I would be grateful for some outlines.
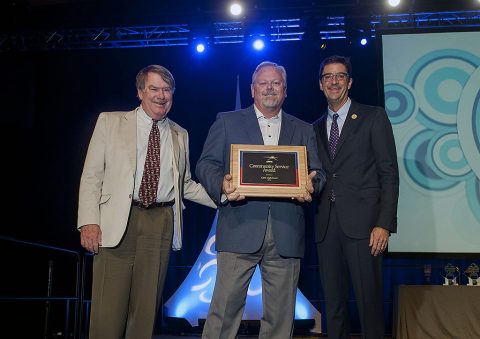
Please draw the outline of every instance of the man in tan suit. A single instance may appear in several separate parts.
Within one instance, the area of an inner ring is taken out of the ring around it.
[[[172,106],[175,82],[171,73],[164,66],[152,65],[141,70],[136,77],[137,94],[142,104],[131,112],[105,112],[100,114],[90,142],[80,183],[78,221],[78,227],[81,233],[81,244],[87,250],[94,253],[92,299],[90,322],[90,339],[126,338],[134,339],[151,338],[159,299],[162,291],[168,264],[170,249],[179,250],[182,245],[182,197],[212,207],[216,207],[202,186],[191,179],[189,159],[188,132],[166,117]]]

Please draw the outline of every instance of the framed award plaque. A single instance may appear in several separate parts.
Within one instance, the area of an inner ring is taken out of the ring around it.
[[[231,144],[230,173],[232,175],[233,183],[241,195],[259,197],[293,197],[305,193],[308,173],[307,162],[307,154],[305,146],[279,146],[259,145]]]

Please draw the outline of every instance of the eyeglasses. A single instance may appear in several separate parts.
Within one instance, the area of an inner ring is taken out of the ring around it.
[[[334,77],[337,81],[344,81],[349,77],[348,73],[342,72],[338,72],[340,73],[326,73],[321,76],[322,81],[326,82],[330,82],[333,81]]]
[[[255,82],[259,87],[264,88],[270,85],[275,88],[280,88],[283,84],[283,82],[279,80],[275,80],[270,82],[266,81],[263,81]]]

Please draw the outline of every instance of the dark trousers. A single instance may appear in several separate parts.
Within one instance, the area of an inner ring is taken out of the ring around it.
[[[349,287],[349,275],[350,275],[354,290],[362,329],[362,338],[371,339],[384,338],[383,288],[382,265],[382,254],[374,257],[369,246],[369,238],[363,239],[355,239],[347,237],[342,230],[337,217],[337,213],[341,213],[335,208],[335,203],[331,203],[330,218],[327,231],[324,240],[317,244],[317,249],[320,277],[324,293],[326,306],[327,331],[329,339],[334,338],[344,339],[349,338],[350,328],[348,309]]]
[[[116,248],[100,248],[99,253],[94,257],[93,272],[92,302],[90,320],[90,339],[121,339],[125,334],[125,339],[151,339],[153,332],[158,301],[164,284],[169,258],[173,234],[173,211],[171,207],[152,208],[147,210],[132,206],[125,236]]]

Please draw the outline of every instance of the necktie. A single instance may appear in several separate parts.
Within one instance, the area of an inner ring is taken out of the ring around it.
[[[152,127],[149,136],[147,152],[142,179],[139,191],[139,199],[146,208],[155,202],[157,194],[160,171],[160,134],[158,126],[158,120],[152,120]]]
[[[336,150],[339,138],[339,130],[337,122],[337,120],[339,116],[336,112],[334,115],[333,113],[333,118],[330,133],[329,141],[328,145],[330,153],[332,160],[335,156]]]
[[[333,118],[330,132],[330,136],[328,145],[330,154],[332,159],[334,159],[338,142],[339,136],[339,130],[337,122],[339,116],[337,113],[333,114]],[[333,185],[330,194],[330,200],[335,202],[336,198],[335,193],[333,187]]]

